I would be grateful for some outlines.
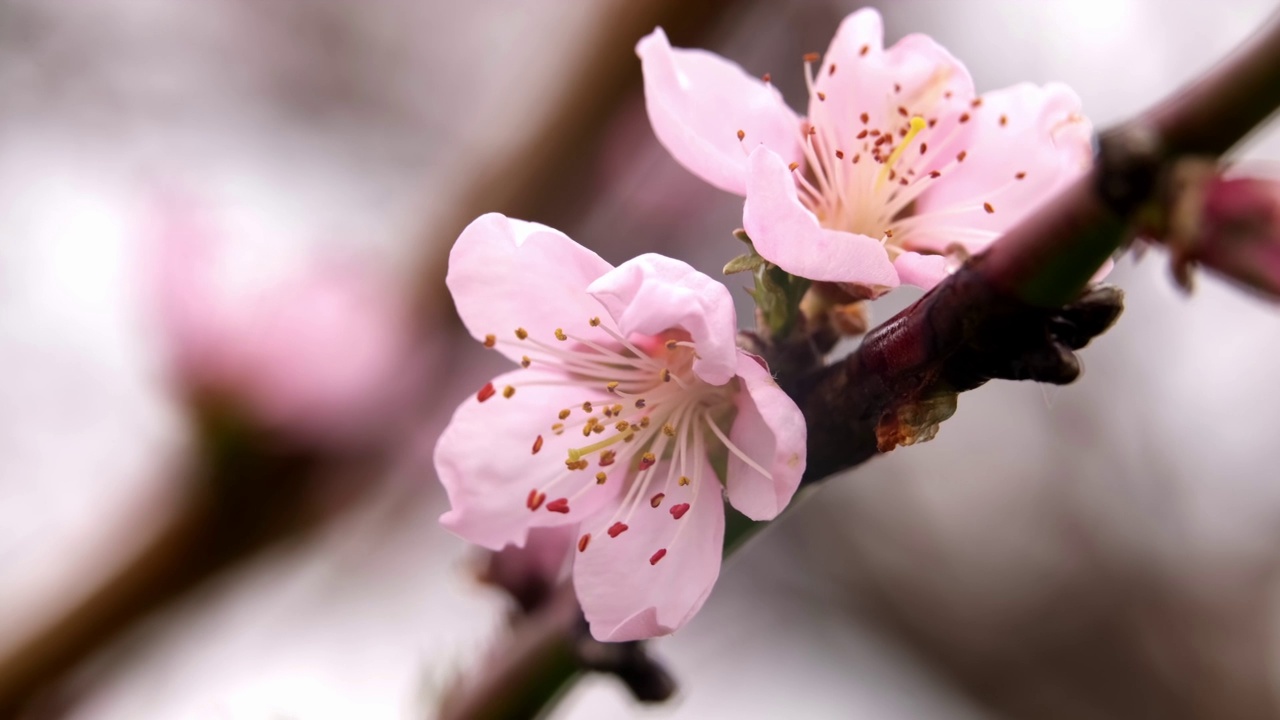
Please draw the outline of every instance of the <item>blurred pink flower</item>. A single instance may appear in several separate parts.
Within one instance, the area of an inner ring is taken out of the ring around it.
[[[1251,177],[1223,177],[1211,166],[1204,170],[1202,179],[1184,196],[1176,210],[1171,243],[1175,253],[1175,272],[1185,286],[1190,284],[1189,267],[1193,264],[1200,264],[1273,298],[1280,298],[1280,182],[1273,178]]]
[[[1022,84],[976,97],[967,69],[926,35],[909,35],[887,50],[882,47],[882,22],[876,10],[863,9],[845,18],[815,74],[816,53],[805,58],[809,98],[808,119],[796,116],[768,80],[748,76],[738,65],[702,50],[673,49],[660,28],[639,42],[648,112],[656,136],[680,163],[712,185],[745,196],[744,226],[760,255],[789,272],[809,279],[860,285],[874,295],[903,283],[930,288],[955,267],[947,255],[958,259],[980,250],[1087,168],[1091,161],[1091,124],[1081,115],[1079,98],[1067,86]]]
[[[736,348],[736,318],[728,289],[680,261],[646,254],[616,268],[552,228],[491,214],[476,219],[460,236],[451,253],[447,280],[462,320],[473,336],[524,367],[496,378],[458,408],[436,447],[435,464],[453,507],[440,521],[466,539],[493,550],[526,543],[532,528],[574,525],[579,531],[573,572],[576,590],[594,637],[618,642],[669,633],[682,626],[703,605],[719,573],[724,531],[723,478],[730,503],[755,520],[771,519],[784,508],[798,486],[805,462],[805,426],[798,408],[775,383],[759,359]]]
[[[230,240],[200,227],[192,217],[164,217],[149,259],[161,326],[177,377],[190,395],[231,406],[267,428],[318,442],[358,442],[376,434],[406,407],[411,343],[403,300],[358,267],[314,264],[268,282],[242,283],[229,272]]]

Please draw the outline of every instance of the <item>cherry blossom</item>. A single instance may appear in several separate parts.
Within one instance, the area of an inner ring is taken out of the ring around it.
[[[647,254],[615,267],[552,228],[491,214],[476,219],[460,236],[450,254],[447,282],[462,320],[473,337],[522,366],[493,379],[460,405],[436,446],[435,464],[452,506],[440,521],[459,536],[492,550],[525,545],[533,528],[575,526],[574,585],[594,637],[617,642],[666,634],[684,625],[705,601],[719,572],[724,534],[724,493],[736,508],[755,520],[770,520],[786,506],[797,487],[805,464],[805,424],[797,407],[774,382],[761,360],[735,347],[736,319],[729,290],[681,261]]]
[[[929,288],[942,279],[967,255],[977,252],[1084,171],[1091,161],[1091,124],[1081,115],[1079,98],[1067,86],[1021,84],[977,96],[966,68],[929,37],[911,34],[885,50],[880,15],[865,8],[844,19],[821,63],[816,53],[805,57],[809,105],[807,118],[800,118],[786,105],[768,77],[754,78],[731,62],[702,50],[673,49],[659,27],[636,47],[642,62],[648,115],[659,141],[688,169],[719,188],[745,196],[744,226],[760,255],[790,273],[815,280],[854,284],[873,296],[902,283]]]

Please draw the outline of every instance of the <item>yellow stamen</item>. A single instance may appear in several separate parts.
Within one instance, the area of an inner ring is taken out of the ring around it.
[[[883,165],[877,181],[877,191],[888,178],[893,166],[902,155],[916,135],[927,126],[925,119],[917,115],[910,118],[910,129]]]

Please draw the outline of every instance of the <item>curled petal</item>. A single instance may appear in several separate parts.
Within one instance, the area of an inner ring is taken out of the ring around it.
[[[752,152],[743,224],[760,255],[789,273],[812,280],[854,283],[882,291],[899,285],[898,277],[880,241],[866,236],[822,228],[816,217],[800,202],[792,172],[782,158],[762,147]]]
[[[527,370],[518,370],[496,377],[491,384],[500,389],[510,385],[518,389],[509,399],[496,392],[481,403],[475,396],[462,402],[436,444],[434,460],[439,478],[448,493],[451,509],[440,517],[443,525],[464,539],[495,551],[509,544],[523,546],[530,528],[576,524],[616,499],[622,483],[598,484],[589,471],[569,471],[563,462],[570,447],[583,442],[582,434],[571,429],[558,436],[550,428],[557,419],[556,410],[584,402],[583,387],[531,382],[556,382],[561,377]],[[544,505],[558,498],[570,498],[568,513],[549,512]],[[547,496],[537,509],[529,509],[529,492],[541,488]],[[537,454],[531,452],[537,437],[543,437]]]
[[[1090,168],[1091,158],[1091,124],[1081,113],[1080,100],[1072,90],[1058,83],[1042,87],[1024,83],[982,95],[982,104],[971,111],[973,132],[963,162],[943,171],[943,177],[920,196],[911,232],[902,240],[907,247],[944,252],[953,244],[960,244],[972,252],[984,247]]]
[[[794,402],[777,386],[769,372],[756,357],[740,351],[738,359],[738,374],[743,386],[736,398],[737,413],[729,436],[732,443],[751,459],[750,463],[733,452],[729,455],[726,481],[727,495],[734,507],[753,520],[771,520],[791,501],[805,469],[807,431],[803,416]]]
[[[664,491],[664,501],[655,508],[643,496],[629,515],[625,509],[615,516],[605,512],[582,527],[591,535],[583,550],[575,554],[574,586],[592,635],[600,641],[628,641],[669,634],[684,625],[704,604],[719,573],[723,551],[724,509],[720,486],[709,464],[703,458],[694,482],[683,486],[675,482],[650,486]],[[668,477],[672,469],[669,463],[661,463],[652,469],[656,478]],[[621,520],[628,529],[610,536],[608,529]],[[682,513],[672,510],[685,503],[690,507]]]
[[[935,286],[949,275],[948,260],[942,255],[927,255],[914,252],[904,252],[897,259],[894,264],[902,283],[916,286],[928,290]]]
[[[721,189],[741,195],[745,192],[746,157],[750,148],[763,143],[791,162],[801,160],[799,119],[786,105],[778,91],[769,84],[748,75],[737,65],[709,52],[693,49],[673,49],[662,29],[658,29],[638,42],[636,50],[641,59],[647,112],[657,137],[677,161],[704,180]]]
[[[558,231],[540,224],[511,219],[495,212],[476,218],[461,234],[450,253],[446,282],[455,302],[460,317],[472,336],[482,341],[489,333],[508,340],[517,328],[524,328],[535,338],[550,340],[559,326],[570,332],[608,339],[590,326],[590,318],[601,315],[602,309],[586,292],[586,288],[596,279],[613,269],[610,264]],[[501,343],[496,346],[507,357],[518,362],[523,354],[518,346]]]
[[[623,334],[657,335],[671,329],[684,329],[698,348],[693,365],[694,372],[703,380],[714,385],[722,385],[734,376],[736,364],[736,345],[737,321],[731,295],[725,286],[681,261],[655,254],[645,254],[624,263],[592,283],[587,291],[606,308]]]

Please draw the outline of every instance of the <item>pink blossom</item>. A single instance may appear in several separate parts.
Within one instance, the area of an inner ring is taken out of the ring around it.
[[[492,550],[525,544],[533,528],[573,525],[578,531],[573,573],[576,590],[594,637],[617,641],[667,634],[682,626],[704,603],[719,572],[724,532],[723,490],[736,508],[755,520],[773,519],[791,499],[804,469],[806,431],[799,409],[775,384],[760,360],[735,347],[736,318],[728,289],[682,262],[649,253],[615,267],[552,228],[491,214],[476,219],[460,236],[451,253],[447,282],[461,317],[472,336],[523,366],[494,379],[458,408],[436,447],[435,464],[453,506],[440,520],[456,534]]]
[[[719,188],[746,196],[744,226],[760,255],[788,272],[811,279],[860,285],[875,295],[903,283],[930,288],[953,270],[957,260],[984,247],[1089,167],[1091,124],[1081,115],[1079,98],[1066,86],[1021,84],[977,96],[966,68],[926,35],[910,35],[884,50],[880,15],[864,8],[843,20],[820,66],[816,54],[805,58],[809,103],[807,119],[793,113],[767,79],[751,77],[735,64],[702,50],[673,49],[659,28],[636,46],[642,63],[648,113],[657,138],[688,169]]]
[[[176,376],[191,395],[229,405],[248,414],[255,422],[298,438],[324,442],[359,442],[371,436],[406,408],[411,343],[405,311],[399,297],[358,267],[315,264],[253,284],[229,271],[230,239],[201,227],[192,218],[167,215],[151,248],[150,268],[160,324]]]
[[[1199,264],[1274,299],[1280,297],[1280,181],[1274,177],[1254,176],[1222,177],[1213,166],[1200,169],[1191,164],[1188,174],[1197,170],[1203,177],[1187,186],[1195,189],[1185,193],[1174,214],[1169,241],[1175,253],[1175,272],[1185,286],[1190,287],[1190,266]]]

